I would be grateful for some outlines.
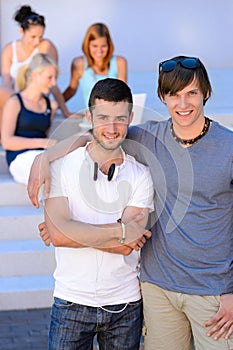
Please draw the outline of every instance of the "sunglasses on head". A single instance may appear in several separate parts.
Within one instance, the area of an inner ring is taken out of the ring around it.
[[[172,71],[179,63],[182,67],[189,69],[194,69],[200,66],[199,59],[194,57],[186,58],[176,59],[178,60],[173,59],[167,60],[159,63],[159,72],[164,71],[164,72],[168,72]]]
[[[31,15],[25,19],[24,24],[24,25],[29,24],[29,25],[32,24],[36,24],[44,26],[45,23],[44,16],[39,15],[35,14],[33,15]]]

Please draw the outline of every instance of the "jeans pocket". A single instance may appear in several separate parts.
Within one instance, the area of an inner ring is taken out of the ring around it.
[[[74,303],[57,297],[54,297],[54,306],[56,306],[62,308],[62,307],[64,308],[68,308],[76,304],[74,304]]]

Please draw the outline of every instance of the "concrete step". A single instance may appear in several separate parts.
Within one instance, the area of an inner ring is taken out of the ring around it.
[[[0,144],[0,173],[9,173],[8,167],[5,157],[5,152]]]
[[[86,121],[86,118],[82,118],[78,117],[78,119],[75,114],[70,117],[65,119],[61,114],[57,113],[57,114],[52,124],[49,135],[50,138],[54,138],[59,141],[60,140],[64,139],[76,133],[80,133],[86,131],[91,126],[84,126],[83,122]],[[83,110],[82,113],[84,113]]]
[[[20,240],[35,239],[39,237],[38,224],[44,221],[43,208],[37,209],[31,205],[26,206],[0,206],[0,235],[1,241],[8,240]]]
[[[40,238],[32,240],[4,241],[0,242],[0,276],[5,277],[37,275],[45,275],[52,274],[55,268],[55,264],[54,247],[46,247]]]
[[[51,307],[52,303],[53,297],[54,280],[52,275],[41,275],[37,276],[11,277],[0,277],[0,310],[16,310],[23,309],[40,308],[44,308]]]
[[[0,173],[0,194],[1,192],[0,201],[0,206],[8,206],[15,205],[13,206],[20,205],[18,206],[27,205],[31,205],[31,203],[27,193],[27,190],[26,185],[19,184],[14,181],[12,177],[9,173]]]
[[[233,112],[232,114],[228,114],[224,113],[226,114],[215,114],[210,116],[211,119],[216,121],[225,126],[231,129],[233,128]]]

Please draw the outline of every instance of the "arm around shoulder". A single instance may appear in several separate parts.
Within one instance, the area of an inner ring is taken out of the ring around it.
[[[59,142],[51,148],[42,153],[36,157],[32,165],[29,178],[28,185],[28,194],[33,205],[38,208],[39,206],[38,197],[39,189],[44,182],[44,197],[47,198],[50,191],[50,172],[49,163],[67,154],[73,150],[79,147],[84,146],[87,142],[91,140],[91,136],[88,132],[87,134],[79,135],[75,134],[66,139]]]

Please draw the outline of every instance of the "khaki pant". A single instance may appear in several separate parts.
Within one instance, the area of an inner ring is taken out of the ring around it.
[[[204,327],[204,323],[215,315],[219,308],[220,296],[205,296],[191,295],[173,292],[162,289],[155,285],[150,283],[141,283],[144,309],[144,315],[145,323],[144,332],[145,338],[144,342],[145,350],[189,350],[194,349],[193,344],[194,339],[195,350],[228,350],[233,349],[233,337],[227,340],[221,338],[217,341],[212,337],[207,337],[208,328]]]

